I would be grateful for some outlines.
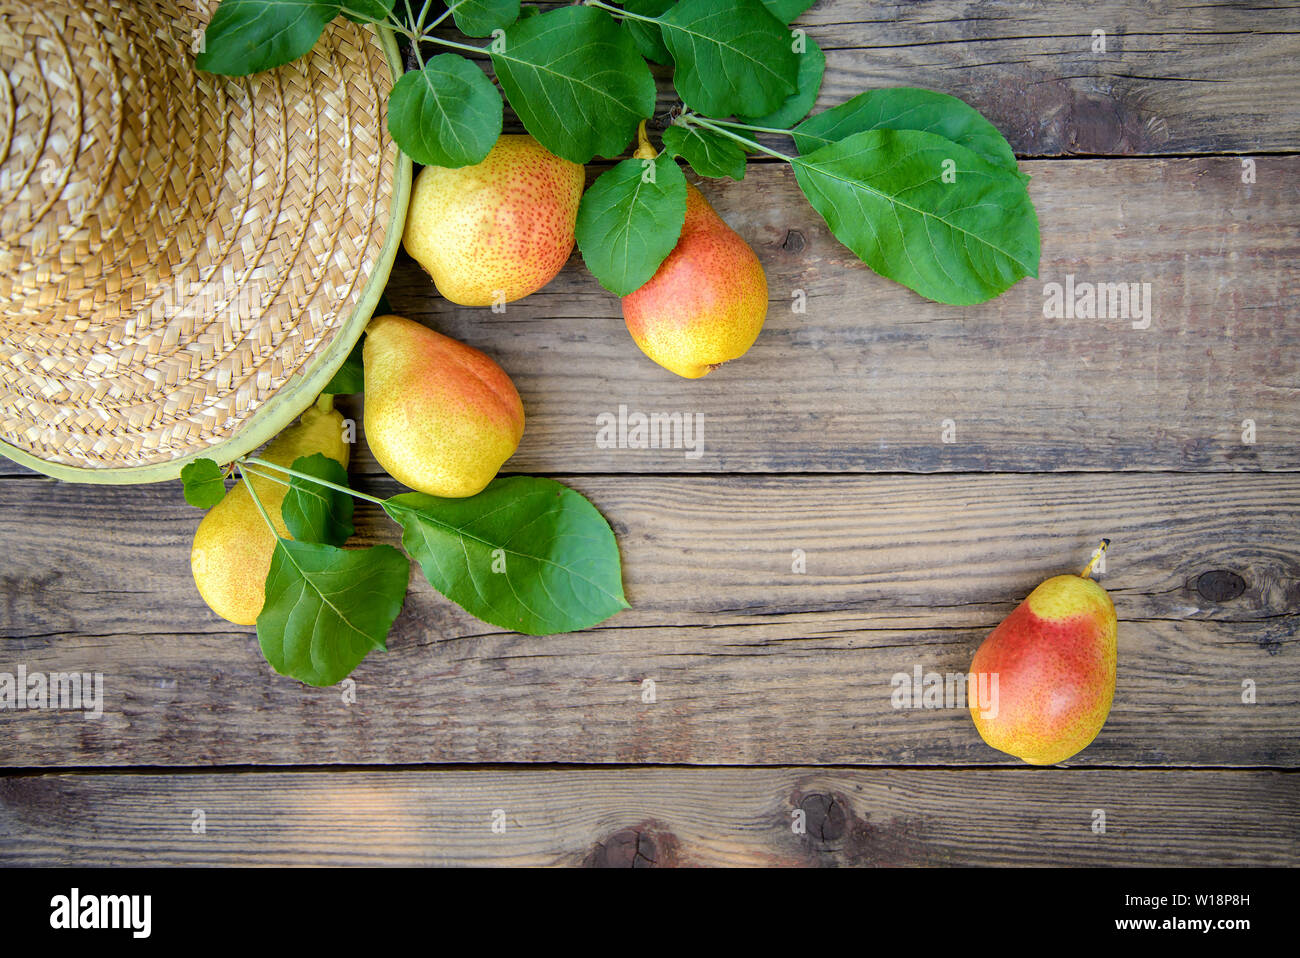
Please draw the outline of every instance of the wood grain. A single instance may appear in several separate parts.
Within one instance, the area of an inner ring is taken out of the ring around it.
[[[1300,150],[1300,75],[1295,54],[1300,43],[1300,5],[1288,0],[1258,6],[1225,0],[1194,3],[1163,0],[1108,0],[1104,3],[1071,4],[1041,0],[912,0],[884,3],[822,1],[795,21],[826,52],[826,72],[814,113],[828,109],[865,90],[894,86],[925,87],[958,96],[977,108],[1000,128],[1018,155],[1029,157],[1280,152]],[[660,114],[680,106],[668,69],[658,70]],[[763,136],[767,144],[787,149],[789,139]],[[520,133],[523,127],[507,112],[507,129]],[[1096,30],[1104,31],[1104,49],[1097,49]]]
[[[148,774],[41,775],[0,778],[0,865],[586,865],[594,867],[992,865],[1294,866],[1300,863],[1300,781],[1295,774],[1264,772],[844,769],[514,769]],[[194,833],[199,809],[205,831]],[[1093,830],[1104,814],[1105,833]],[[494,814],[505,830],[493,832]]]
[[[936,305],[873,273],[837,242],[798,192],[787,167],[754,167],[741,184],[703,186],[722,214],[757,250],[768,274],[771,303],[765,329],[750,352],[699,381],[682,380],[651,362],[637,349],[624,327],[617,298],[603,290],[575,257],[555,281],[502,313],[454,306],[437,295],[429,278],[402,253],[387,289],[394,310],[490,353],[509,372],[521,391],[528,419],[523,443],[506,470],[526,473],[1020,471],[1079,470],[1294,470],[1300,468],[1300,333],[1294,275],[1299,268],[1300,157],[1260,159],[1255,184],[1242,184],[1236,159],[1067,161],[1028,163],[1045,246],[1040,274],[981,307]],[[1069,274],[1081,282],[1149,283],[1154,305],[1149,329],[1134,329],[1132,319],[1044,319],[1045,283],[1065,283]],[[618,414],[621,405],[631,413],[703,416],[703,451],[597,447],[598,416]],[[1245,420],[1254,422],[1254,443],[1243,442]],[[364,454],[355,469],[379,471]],[[23,471],[4,460],[9,475]]]
[[[1300,477],[1121,474],[1032,475],[569,478],[607,514],[620,538],[630,610],[587,632],[542,638],[505,633],[480,623],[432,592],[419,574],[385,653],[371,655],[355,673],[357,702],[347,705],[338,689],[312,690],[269,672],[252,633],[219,621],[202,605],[189,576],[187,548],[200,514],[183,504],[177,487],[87,488],[40,480],[0,481],[0,548],[11,560],[3,582],[3,671],[101,671],[108,691],[104,718],[37,710],[3,713],[0,763],[7,766],[483,762],[803,764],[997,764],[1005,759],[981,743],[964,709],[894,709],[891,682],[897,673],[963,673],[982,637],[1046,576],[1079,568],[1103,535],[1114,542],[1103,577],[1121,616],[1119,686],[1110,722],[1074,765],[1295,766],[1300,763],[1300,666],[1295,642],[1300,596]],[[396,541],[396,527],[363,509],[358,542]],[[656,682],[656,702],[641,701],[645,679]],[[389,480],[366,487],[383,496],[399,488]],[[792,572],[796,549],[803,550],[806,572]],[[1242,703],[1247,681],[1255,687],[1256,704]]]

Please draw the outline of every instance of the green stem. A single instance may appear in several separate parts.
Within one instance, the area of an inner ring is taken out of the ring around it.
[[[266,509],[261,502],[251,478],[257,473],[246,473],[241,466],[241,474],[249,491],[251,497],[258,511],[272,532],[273,536],[278,540],[279,534]]]
[[[311,475],[264,460],[256,458],[250,458],[240,461],[243,463],[268,468],[345,493],[383,507],[384,501],[377,498],[342,485],[336,484],[316,476]]]
[[[747,124],[736,121],[714,119],[710,121],[722,126],[756,132],[787,136],[791,136],[791,131],[787,129],[772,128]]]
[[[482,54],[487,51],[487,47],[477,47],[467,44],[463,44],[458,42],[435,36],[425,36],[423,39],[437,44],[469,52]]]
[[[291,480],[264,472],[260,470],[251,469],[244,471],[244,475],[254,475],[267,481],[282,485],[287,487],[291,485]]]
[[[423,33],[424,29],[424,22],[431,4],[433,0],[425,0],[414,25],[417,32]],[[430,25],[430,29],[436,26],[450,14],[454,4],[453,0],[453,4],[448,6],[448,8],[434,23]]]
[[[765,146],[753,140],[735,133],[719,125],[714,121],[699,116],[695,114],[683,114],[681,118],[689,125],[695,125],[712,131],[739,143],[788,163],[796,163],[798,159]]]
[[[654,18],[632,13],[622,8],[613,6],[596,0],[583,0],[583,4],[589,6],[605,10],[618,17],[636,20],[649,23],[659,23],[660,21]]]

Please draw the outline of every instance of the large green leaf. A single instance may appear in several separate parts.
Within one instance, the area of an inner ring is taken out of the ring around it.
[[[341,8],[343,15],[354,22],[361,23],[368,23],[373,22],[382,23],[386,21],[393,8],[395,0],[341,0]]]
[[[608,523],[586,498],[553,480],[528,477],[497,478],[480,495],[465,499],[442,499],[419,493],[398,494],[384,503],[387,513],[404,527],[403,546],[416,559],[433,587],[480,619],[500,627],[530,634],[542,635],[588,628],[625,607],[618,548]]]
[[[195,65],[199,69],[218,74],[242,76],[270,69],[292,61],[305,54],[313,47],[327,24],[339,14],[341,5],[337,0],[222,0],[205,30],[203,51],[196,57]]]
[[[298,542],[320,542],[341,547],[353,533],[353,497],[347,493],[297,477],[292,477],[281,506],[281,516],[290,535]],[[348,486],[347,471],[338,461],[320,453],[295,459],[291,467],[296,471],[319,477],[336,485]],[[291,479],[287,474],[275,474],[273,470],[265,470],[280,479]]]
[[[784,23],[791,23],[800,15],[815,4],[816,0],[762,0],[765,7]]]
[[[844,103],[810,117],[792,131],[796,149],[805,154],[859,132],[875,129],[914,130],[933,133],[964,146],[991,164],[1021,175],[1013,151],[998,129],[976,110],[958,98],[945,94],[919,88],[885,88],[862,93]]]
[[[671,55],[664,44],[659,24],[629,17],[622,21],[622,28],[629,33],[641,54],[648,59],[659,64],[671,64]],[[657,18],[666,12],[676,0],[623,0],[622,7],[628,12],[646,17]]]
[[[663,130],[663,147],[667,153],[685,159],[698,174],[709,177],[728,176],[736,180],[744,179],[747,159],[744,150],[734,141],[712,131],[700,128],[672,125]]]
[[[745,121],[753,125],[781,129],[785,129],[797,123],[811,111],[819,94],[825,70],[826,60],[824,53],[811,37],[804,37],[804,50],[799,55],[799,65],[796,80],[796,92],[792,94],[773,112],[761,117],[746,118]]]
[[[528,131],[552,152],[575,163],[585,163],[594,156],[614,157],[621,153],[633,137],[638,122],[653,113],[656,92],[653,77],[628,34],[604,10],[583,6],[569,6],[520,20],[507,30],[503,47],[492,51],[492,61],[507,98]]]
[[[674,59],[674,86],[687,106],[709,116],[764,115],[777,109],[796,88],[798,63],[788,28],[757,0],[681,0],[660,19],[664,41]]]
[[[332,686],[347,676],[372,649],[385,649],[387,633],[403,606],[409,579],[409,560],[392,546],[382,545],[360,550],[344,550],[325,544],[278,539],[265,585],[265,602],[257,621],[257,633],[264,656],[276,671],[313,686]]]
[[[520,16],[520,0],[449,0],[448,7],[458,28],[467,35],[473,37],[488,37],[494,29],[503,29],[514,23]]]
[[[391,90],[388,111],[388,128],[394,139],[404,152],[418,163],[453,168],[480,163],[485,158],[501,134],[503,119],[503,104],[500,94],[479,66],[457,54],[441,54],[428,59],[421,70],[406,72]]]
[[[801,189],[837,238],[874,270],[937,302],[973,304],[996,296],[1027,275],[1038,275],[1039,235],[1036,215],[1023,181],[1013,173],[993,165],[966,148],[932,132],[881,130],[857,133],[791,162]]]
[[[223,499],[226,493],[224,473],[216,462],[210,459],[203,458],[192,461],[182,468],[180,475],[183,485],[183,496],[190,505],[204,509],[213,507]]]
[[[601,175],[584,194],[577,214],[576,240],[587,266],[603,287],[620,296],[633,292],[649,280],[677,243],[684,221],[686,209],[686,182],[681,170],[671,156],[664,152],[656,160],[626,159]]]

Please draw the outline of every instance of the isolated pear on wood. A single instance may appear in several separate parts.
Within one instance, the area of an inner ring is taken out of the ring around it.
[[[688,183],[685,219],[677,245],[646,284],[622,298],[622,310],[628,330],[641,350],[659,365],[685,378],[701,378],[722,364],[743,355],[757,339],[769,309],[767,280],[759,259],[747,243],[722,220],[698,189]],[[645,138],[642,123],[641,142],[635,156],[652,159],[656,154]]]
[[[291,538],[281,516],[281,507],[289,486],[271,479],[246,475],[204,516],[195,533],[191,554],[192,575],[203,599],[218,616],[240,625],[255,625],[264,603],[264,587],[276,541],[248,491],[247,482],[252,482],[280,537]],[[288,468],[299,458],[321,453],[347,467],[350,447],[344,438],[344,418],[332,408],[332,397],[323,395],[316,405],[306,411],[298,423],[278,435],[258,457]]]
[[[441,497],[465,497],[477,494],[495,477],[502,464],[516,451],[524,430],[524,408],[511,380],[498,364],[480,351],[395,314],[374,317],[367,328],[363,352],[365,387],[364,427],[366,440],[377,461],[393,477],[414,490]]]
[[[502,135],[482,163],[459,168],[425,167],[415,181],[403,238],[404,249],[430,274],[441,296],[464,307],[514,301],[533,293],[553,279],[573,251],[577,212],[584,185],[584,167],[556,156],[528,135]]]
[[[1050,765],[1069,759],[1093,741],[1108,717],[1115,691],[1117,660],[1117,620],[1113,603],[1105,590],[1089,577],[1095,558],[1080,575],[1058,575],[1043,582],[985,639],[972,660],[967,701],[977,729],[987,744],[1033,765]]]

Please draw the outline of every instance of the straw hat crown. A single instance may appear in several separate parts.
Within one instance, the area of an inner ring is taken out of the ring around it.
[[[400,234],[410,168],[386,132],[386,104],[398,58],[391,38],[341,18],[331,24],[310,54],[280,69],[242,78],[215,76],[193,68],[216,0],[0,0],[0,452],[52,475],[95,481],[139,481],[175,476],[185,460],[201,455],[230,459],[263,442],[305,408],[351,349],[387,276]]]

